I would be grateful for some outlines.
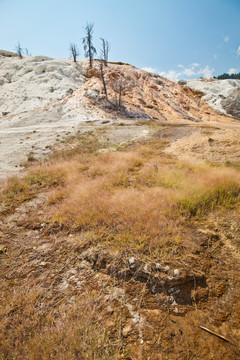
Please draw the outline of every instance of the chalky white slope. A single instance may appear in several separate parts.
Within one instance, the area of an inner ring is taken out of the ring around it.
[[[184,80],[186,83],[186,85],[193,89],[201,91],[205,94],[203,98],[211,106],[216,110],[221,112],[221,113],[225,114],[227,113],[223,106],[222,101],[228,97],[231,93],[237,89],[240,90],[240,80],[231,80],[233,79],[219,80],[215,79],[207,80],[194,79],[192,80]]]
[[[7,58],[0,55],[0,115],[11,115],[26,111],[32,110],[52,102],[59,100],[65,96],[72,93],[76,89],[83,83],[85,79],[82,74],[85,69],[81,66],[73,66],[72,61],[68,60],[58,60],[49,58],[44,56],[28,57],[21,59],[14,57]]]
[[[7,175],[13,174],[20,169],[19,165],[27,160],[30,153],[33,152],[35,157],[46,155],[49,151],[49,145],[58,144],[60,139],[67,135],[76,133],[78,124],[83,124],[90,120],[98,118],[102,119],[101,111],[90,109],[87,102],[87,98],[83,96],[81,102],[75,95],[75,90],[81,88],[85,91],[84,85],[87,79],[86,78],[88,63],[83,60],[75,64],[71,60],[61,59],[52,59],[45,56],[25,57],[24,58],[0,56],[0,179],[2,179]]]

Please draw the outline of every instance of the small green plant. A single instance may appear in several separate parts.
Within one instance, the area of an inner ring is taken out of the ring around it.
[[[185,211],[191,216],[196,216],[201,215],[216,208],[216,207],[221,205],[225,207],[229,207],[235,204],[239,199],[240,189],[240,185],[232,181],[229,181],[224,184],[218,186],[214,189],[209,191],[204,191],[200,193],[190,195],[180,201],[180,208]]]
[[[36,161],[36,157],[35,159],[34,154],[33,152],[30,152],[27,157],[27,161],[29,162],[33,162]]]

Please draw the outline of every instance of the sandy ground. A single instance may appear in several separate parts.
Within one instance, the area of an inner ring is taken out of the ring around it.
[[[227,124],[211,123],[211,124],[196,126],[188,126],[180,128],[173,136],[171,133],[165,135],[165,139],[169,140],[169,145],[165,150],[166,153],[177,156],[181,161],[206,161],[214,163],[225,163],[223,162],[240,163],[240,123],[232,124]]]

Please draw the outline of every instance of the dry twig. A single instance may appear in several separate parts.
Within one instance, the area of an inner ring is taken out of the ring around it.
[[[216,333],[213,331],[205,327],[201,326],[198,326],[205,331],[210,333],[210,334],[214,335],[227,342],[233,345],[233,342],[229,339],[217,333]]]

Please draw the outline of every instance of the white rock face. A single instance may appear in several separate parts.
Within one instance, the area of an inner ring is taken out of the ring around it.
[[[17,114],[21,112],[32,110],[61,99],[77,89],[80,85],[84,83],[85,79],[82,74],[85,72],[86,62],[74,64],[72,60],[60,59],[53,59],[44,56],[28,57],[21,59],[15,57],[11,59],[0,55],[0,116]]]
[[[92,109],[87,97],[83,96],[81,90],[85,85],[88,62],[84,60],[79,60],[76,65],[72,60],[60,59],[54,59],[44,56],[17,58],[19,57],[8,57],[0,55],[0,181],[7,175],[14,174],[22,168],[18,165],[27,161],[30,152],[34,155],[34,159],[47,155],[50,151],[48,146],[57,145],[70,134],[75,135],[81,126],[83,132],[93,130],[87,126],[87,122],[93,120],[102,121],[102,113],[98,108]]]
[[[207,101],[214,109],[219,111],[224,114],[226,114],[226,112],[221,104],[222,100],[229,96],[236,88],[240,89],[240,80],[234,80],[230,79],[222,80],[208,80],[192,79],[190,80],[186,80],[186,85],[193,89],[201,91],[205,94],[203,100]]]

